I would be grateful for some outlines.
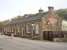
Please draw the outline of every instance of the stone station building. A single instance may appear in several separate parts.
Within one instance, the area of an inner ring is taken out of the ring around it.
[[[46,40],[53,40],[53,38],[57,37],[61,37],[61,38],[65,36],[61,33],[62,29],[62,17],[58,16],[58,14],[56,14],[55,10],[54,12],[54,7],[49,6],[48,8],[48,12],[46,13],[41,9],[40,8],[39,13],[33,14],[27,14],[23,16],[18,19],[14,19],[12,20],[3,27],[3,31],[2,32],[7,35],[10,35],[22,37],[31,39],[35,39]]]

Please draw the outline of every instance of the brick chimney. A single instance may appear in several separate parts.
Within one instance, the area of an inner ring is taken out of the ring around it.
[[[54,7],[50,6],[48,8],[48,12],[49,14],[53,14],[54,12]]]

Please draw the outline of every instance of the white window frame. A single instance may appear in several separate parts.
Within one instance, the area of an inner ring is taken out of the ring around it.
[[[29,31],[30,27],[29,29],[29,24],[26,24],[26,33],[32,33]]]
[[[35,34],[39,34],[39,24],[36,24],[35,29]]]

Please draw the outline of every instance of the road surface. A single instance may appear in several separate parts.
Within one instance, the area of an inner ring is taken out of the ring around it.
[[[31,40],[22,38],[14,37],[10,37],[2,35],[2,37],[0,34],[0,50],[67,50],[67,43],[65,43],[53,42],[43,41]]]

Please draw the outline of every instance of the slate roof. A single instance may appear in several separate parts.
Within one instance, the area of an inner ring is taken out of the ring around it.
[[[38,13],[36,14],[28,15],[28,17],[23,16],[23,17],[19,19],[13,20],[8,24],[11,24],[18,23],[31,21],[36,20],[42,19],[40,18],[44,16],[43,15],[47,14],[45,13]]]

